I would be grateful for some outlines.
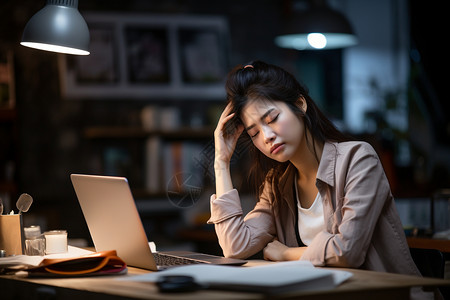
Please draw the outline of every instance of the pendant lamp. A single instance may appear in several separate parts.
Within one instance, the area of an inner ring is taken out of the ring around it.
[[[280,47],[302,50],[337,49],[356,45],[358,42],[351,25],[344,15],[328,6],[325,0],[311,0],[309,3],[309,8],[303,11],[292,14],[291,18],[288,22],[287,29],[285,33],[275,38],[276,45]]]
[[[47,0],[46,6],[36,13],[27,23],[22,36],[21,45],[42,50],[64,53],[68,54],[85,55],[89,55],[89,43],[90,37],[88,27],[85,21],[78,10],[78,0]]]

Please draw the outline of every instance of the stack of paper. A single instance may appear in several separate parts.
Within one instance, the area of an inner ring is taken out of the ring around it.
[[[164,276],[172,275],[183,276],[189,276],[193,277],[196,283],[209,288],[216,288],[243,291],[249,291],[273,294],[296,291],[321,290],[332,289],[353,275],[349,272],[315,268],[311,263],[303,261],[293,261],[291,262],[283,262],[251,267],[236,267],[212,265],[190,265],[177,267],[158,272],[155,272],[137,276],[122,278],[117,280],[156,282]]]
[[[3,257],[0,258],[0,268],[16,266],[38,266],[42,262],[44,258],[71,258],[76,257],[87,254],[92,253],[92,251],[87,250],[71,246],[68,246],[68,250],[66,253],[54,254],[42,256],[38,256],[18,255]]]

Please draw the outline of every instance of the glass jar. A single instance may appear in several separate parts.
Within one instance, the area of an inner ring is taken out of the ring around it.
[[[40,226],[31,226],[29,227],[25,227],[24,229],[25,241],[25,255],[27,255],[34,256],[39,255],[43,256],[45,253],[45,241],[44,237],[41,233],[41,231]]]

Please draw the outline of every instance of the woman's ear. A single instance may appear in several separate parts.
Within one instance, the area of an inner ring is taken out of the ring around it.
[[[305,114],[307,110],[307,105],[306,100],[303,96],[301,96],[297,99],[296,103],[297,107],[303,111]]]

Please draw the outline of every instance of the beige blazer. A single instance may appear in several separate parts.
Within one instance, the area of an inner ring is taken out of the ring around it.
[[[310,261],[316,266],[334,266],[367,269],[371,270],[407,274],[420,275],[409,253],[409,249],[384,170],[375,151],[369,144],[362,142],[346,142],[342,143],[325,143],[317,175],[316,184],[323,201],[324,218],[326,228],[315,237],[300,259]],[[297,207],[294,203],[294,177],[295,169],[291,164],[279,182],[282,198],[277,200],[272,192],[272,182],[266,182],[259,200],[252,211],[247,214],[244,219],[238,192],[233,189],[217,199],[213,194],[210,202],[211,217],[208,223],[213,223],[224,255],[228,257],[246,258],[260,251],[275,238],[289,247],[297,247],[295,223]]]

